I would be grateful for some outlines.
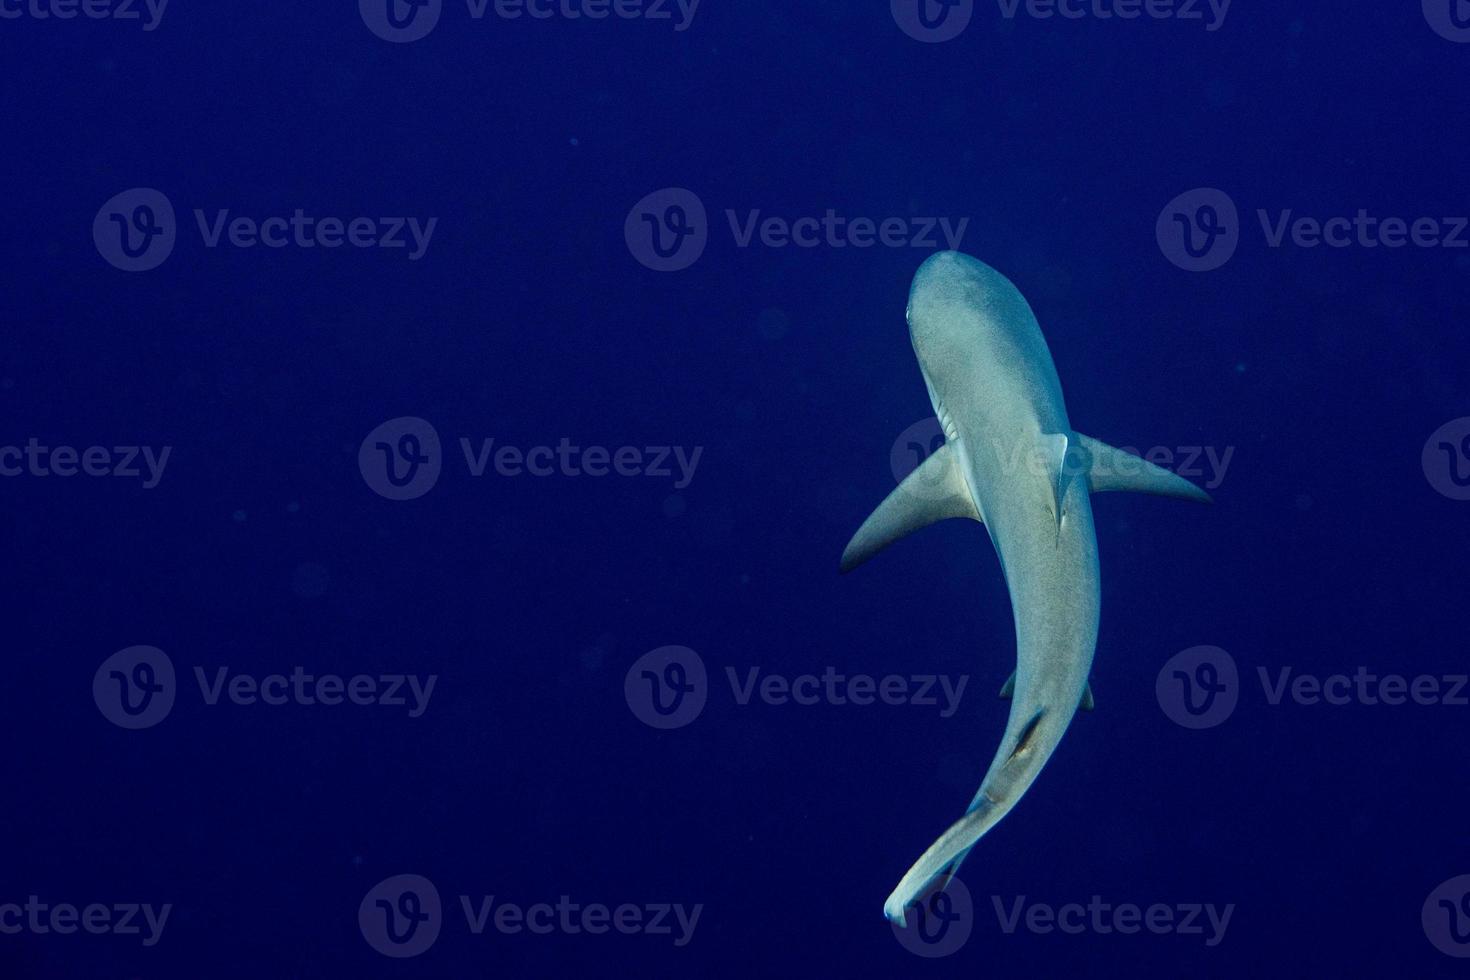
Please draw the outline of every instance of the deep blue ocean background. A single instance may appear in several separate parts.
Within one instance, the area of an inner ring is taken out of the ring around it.
[[[1419,2],[1238,4],[1223,21],[1041,19],[981,1],[959,37],[929,44],[905,34],[887,3],[701,2],[691,20],[470,17],[462,0],[447,0],[434,31],[408,44],[376,37],[355,4],[170,4],[159,22],[35,16],[35,0],[0,0],[0,176],[6,189],[0,296],[0,446],[171,447],[161,479],[18,474],[0,479],[5,684],[0,685],[0,903],[172,905],[159,936],[0,932],[0,977],[1107,976],[1454,976],[1466,967],[1433,943],[1420,914],[1441,884],[1470,873],[1470,706],[1270,703],[1256,672],[1465,674],[1467,503],[1421,457],[1433,432],[1470,412],[1470,248],[1270,247],[1255,215],[1465,216],[1469,46],[1439,35]],[[909,279],[935,247],[739,247],[725,215],[820,216],[969,219],[960,246],[1012,278],[1046,333],[1076,429],[1118,445],[1233,451],[1211,507],[1124,493],[1095,498],[1104,600],[1090,714],[1080,715],[1035,786],[965,865],[974,931],[953,955],[926,960],[898,943],[880,908],[904,870],[967,805],[1003,731],[1015,636],[1002,574],[984,530],[958,521],[923,530],[847,577],[836,566],[849,535],[893,486],[894,440],[932,413],[903,322]],[[422,258],[388,248],[207,247],[192,214],[287,215],[438,218]],[[207,703],[193,670],[264,676],[299,666],[316,675],[438,675],[421,717],[394,706]],[[508,902],[703,906],[693,936],[470,931],[459,896]],[[458,440],[516,446],[702,447],[694,476],[470,475]],[[960,706],[738,703],[724,676],[773,673],[968,677]],[[1234,906],[1224,935],[1003,930],[992,903],[1089,903]],[[444,903],[439,939],[412,959],[381,955],[360,929],[359,907],[381,881],[405,873],[433,881]],[[1204,644],[1227,650],[1239,668],[1238,707],[1214,728],[1187,729],[1162,711],[1155,683],[1172,656]],[[1213,272],[1181,270],[1155,235],[1165,205],[1199,187],[1222,189],[1239,208],[1239,251]],[[98,209],[133,187],[159,190],[177,211],[177,244],[151,272],[117,269],[93,241]],[[646,652],[690,647],[709,669],[708,704],[688,726],[657,730],[631,711],[624,678]],[[624,225],[643,198],[685,187],[707,208],[707,248],[687,269],[655,272],[632,254]],[[113,724],[92,685],[108,657],[139,644],[163,650],[178,672],[172,712],[139,731]],[[438,484],[412,501],[375,493],[358,453],[376,427],[405,416],[425,419],[441,438]]]

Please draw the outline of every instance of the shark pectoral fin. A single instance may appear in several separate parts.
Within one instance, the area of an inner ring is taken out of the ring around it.
[[[1009,699],[1013,696],[1017,672],[1013,671],[1003,685],[998,694],[999,699]]]
[[[1079,705],[1080,710],[1085,711],[1093,711],[1095,707],[1094,697],[1089,683],[1084,687],[1084,692]]]
[[[982,519],[972,499],[952,444],[946,443],[903,480],[865,521],[848,544],[842,556],[840,570],[845,573],[858,566],[889,545],[912,532],[944,519],[959,518]]]
[[[1087,476],[1090,490],[1095,493],[1113,491],[1132,491],[1209,503],[1213,501],[1208,493],[1182,477],[1142,458],[1087,436],[1078,434],[1078,439],[1087,452]]]

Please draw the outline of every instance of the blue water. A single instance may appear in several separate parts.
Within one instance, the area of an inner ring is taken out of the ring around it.
[[[0,237],[0,570],[7,683],[0,685],[0,977],[80,978],[706,976],[1455,976],[1470,950],[1467,723],[1463,613],[1470,463],[1465,78],[1470,56],[1457,6],[1295,2],[1137,16],[1042,17],[1037,7],[908,5],[720,2],[636,17],[474,16],[463,0],[425,7],[339,4],[88,6],[122,16],[59,18],[66,0],[0,0],[0,164],[7,233]],[[1004,580],[984,530],[960,521],[925,529],[846,577],[836,567],[847,538],[931,442],[929,405],[903,322],[909,278],[947,230],[1018,285],[1043,325],[1077,431],[1160,456],[1211,490],[1213,507],[1126,493],[1094,498],[1103,588],[1092,714],[1080,714],[1032,790],[964,865],[969,904],[930,905],[923,958],[897,940],[880,907],[905,869],[968,804],[1003,730],[1015,638]],[[1296,219],[1357,219],[1403,218],[1397,248],[1339,220],[1326,246]]]

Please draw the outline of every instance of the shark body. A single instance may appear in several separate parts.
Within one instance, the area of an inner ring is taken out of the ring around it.
[[[1001,693],[1012,701],[1003,739],[966,814],[945,831],[907,872],[884,904],[885,915],[903,925],[906,910],[942,872],[952,875],[975,842],[1009,812],[1051,756],[1079,706],[1091,708],[1089,679],[1098,631],[1100,596],[1097,545],[1090,498],[1094,491],[1133,490],[1208,502],[1210,496],[1179,476],[1072,430],[1055,367],[1035,316],[1017,288],[995,269],[959,252],[939,252],[924,262],[913,278],[906,315],[914,349],[946,442],[888,496],[856,533],[843,554],[841,571],[849,571],[904,535],[941,519],[960,517],[983,521],[1001,562],[1015,618],[1017,668]]]

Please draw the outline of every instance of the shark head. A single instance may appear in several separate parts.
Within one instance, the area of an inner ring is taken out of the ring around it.
[[[1014,283],[986,263],[959,252],[941,250],[924,261],[913,277],[906,312],[911,342],[937,414],[944,420],[945,408],[961,413],[968,407],[984,409],[987,405],[1030,402],[1038,385],[1045,386],[1046,406],[1036,421],[1041,431],[1067,431],[1068,427],[1061,405],[1060,385],[1034,314]],[[1008,369],[1020,363],[1030,369],[1024,376]],[[956,433],[946,423],[946,432],[952,439]]]
[[[982,291],[978,274],[986,268],[975,259],[957,252],[937,252],[922,264],[912,280],[906,312],[911,341],[924,376],[931,386],[953,366],[965,363],[961,356],[973,342],[974,334],[980,325],[977,320],[975,299]]]

